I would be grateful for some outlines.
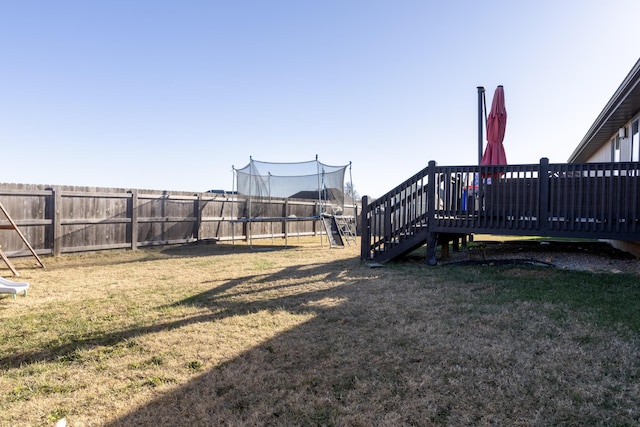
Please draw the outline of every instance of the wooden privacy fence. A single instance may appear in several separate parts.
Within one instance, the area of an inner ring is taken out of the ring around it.
[[[247,201],[241,197],[204,193],[174,192],[107,188],[13,184],[0,184],[0,200],[26,238],[37,253],[58,255],[62,253],[126,248],[135,249],[139,247],[211,240],[247,239],[247,223],[236,221],[245,215]],[[262,238],[315,235],[324,232],[319,221],[286,221],[252,224],[252,238]],[[307,217],[320,215],[320,207],[317,201],[297,199],[273,199],[262,203],[269,203],[271,211],[282,217]],[[21,256],[30,254],[15,231],[0,230],[0,244],[8,256]],[[0,226],[9,222],[4,218],[0,218]]]

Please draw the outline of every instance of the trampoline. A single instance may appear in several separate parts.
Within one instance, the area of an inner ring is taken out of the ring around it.
[[[253,238],[252,223],[270,223],[272,229],[271,236],[273,240],[273,224],[282,223],[285,245],[288,245],[287,222],[320,221],[326,215],[344,215],[345,207],[345,178],[348,169],[351,184],[351,162],[341,166],[334,166],[319,162],[317,154],[315,160],[301,162],[285,163],[258,161],[250,157],[249,163],[244,167],[239,169],[233,168],[235,189],[239,198],[245,197],[246,202],[244,208],[236,213],[231,223],[247,223],[245,237],[251,247]],[[306,212],[302,214],[296,212],[274,212],[271,203],[272,199],[285,200],[306,200],[315,202],[314,212]],[[232,240],[235,240],[235,232],[232,232]]]

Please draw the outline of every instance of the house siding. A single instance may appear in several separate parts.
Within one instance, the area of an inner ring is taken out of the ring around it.
[[[640,118],[640,58],[630,71],[610,100],[605,106],[585,136],[569,159],[569,162],[612,162],[616,161],[627,162],[640,160],[640,155],[637,147],[634,159],[632,145],[634,128],[633,123]],[[607,240],[612,246],[640,257],[640,241],[613,241]],[[619,151],[618,155],[613,151],[617,139],[619,143]],[[635,144],[640,144],[640,137],[635,134]],[[620,128],[624,128],[623,133],[619,134]]]
[[[610,162],[612,159],[612,143],[614,142],[609,142],[603,146],[597,151],[595,152],[593,156],[588,159],[588,162]]]

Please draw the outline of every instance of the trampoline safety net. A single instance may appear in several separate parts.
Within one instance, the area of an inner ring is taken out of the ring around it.
[[[250,201],[257,201],[275,198],[285,199],[290,198],[316,200],[320,202],[322,213],[338,210],[344,211],[344,184],[346,168],[350,165],[338,166],[333,166],[322,163],[317,160],[312,161],[289,163],[277,163],[251,160],[249,164],[240,169],[235,169],[238,195],[244,196]],[[262,212],[259,204],[248,202],[246,216],[250,218],[269,216],[267,212]]]

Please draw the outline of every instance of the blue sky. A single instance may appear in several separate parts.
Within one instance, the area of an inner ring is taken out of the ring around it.
[[[589,1],[543,0],[535,2],[497,1],[305,1],[199,1],[131,0],[23,1],[0,2],[0,141],[3,159],[0,182],[195,191],[233,187],[233,166],[240,168],[253,159],[275,162],[318,160],[335,166],[352,162],[353,185],[359,194],[379,197],[433,160],[442,165],[468,165],[477,163],[477,85],[486,86],[488,109],[496,85],[504,85],[508,119],[504,145],[509,163],[537,163],[542,156],[554,162],[565,162],[640,55],[640,3],[636,0]]]

